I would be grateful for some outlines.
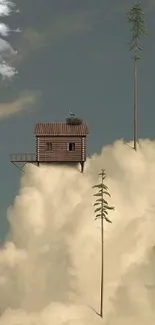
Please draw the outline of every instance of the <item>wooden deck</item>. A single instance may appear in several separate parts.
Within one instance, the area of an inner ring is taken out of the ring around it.
[[[36,154],[34,153],[20,153],[16,154],[11,154],[10,158],[10,162],[37,162],[36,158]]]

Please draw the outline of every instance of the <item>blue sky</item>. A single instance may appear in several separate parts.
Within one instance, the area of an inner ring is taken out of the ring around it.
[[[130,28],[126,20],[126,13],[134,3],[133,1],[113,0],[109,1],[97,0],[48,0],[44,1],[36,0],[16,0],[17,6],[22,13],[2,19],[13,29],[19,27],[23,30],[21,34],[11,34],[9,40],[13,47],[18,50],[18,55],[13,58],[11,63],[18,69],[19,73],[10,83],[0,82],[1,99],[0,104],[0,213],[0,237],[2,238],[7,230],[6,209],[13,201],[18,191],[21,172],[8,161],[11,152],[35,152],[35,140],[32,133],[36,122],[43,122],[64,121],[69,109],[88,123],[90,134],[88,141],[88,154],[99,153],[104,145],[113,143],[116,139],[123,138],[127,141],[132,139],[133,86],[133,65],[132,56],[127,45],[131,38]],[[149,34],[143,38],[141,43],[143,48],[142,58],[139,64],[139,137],[154,139],[155,129],[155,67],[154,63],[155,51],[155,0],[141,1]]]

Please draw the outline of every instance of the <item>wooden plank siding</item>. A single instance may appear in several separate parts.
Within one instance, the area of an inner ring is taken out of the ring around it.
[[[86,137],[76,136],[41,136],[40,137],[36,137],[36,148],[37,160],[40,162],[78,162],[85,161],[86,159]],[[68,149],[69,143],[75,143],[75,151],[69,151]],[[52,151],[48,152],[46,146],[47,146],[47,142],[51,142],[52,144]]]

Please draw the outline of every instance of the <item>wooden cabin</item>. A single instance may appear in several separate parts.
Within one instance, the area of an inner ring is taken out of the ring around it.
[[[36,162],[38,166],[43,163],[66,163],[64,164],[73,163],[81,163],[81,173],[84,169],[84,163],[86,160],[86,137],[88,134],[88,129],[87,124],[83,123],[81,119],[71,117],[67,119],[66,118],[66,122],[60,123],[37,123],[34,130],[34,134],[36,138],[36,153],[35,160],[33,156],[33,161],[27,160],[12,160],[13,163],[17,162],[32,162],[32,163]]]

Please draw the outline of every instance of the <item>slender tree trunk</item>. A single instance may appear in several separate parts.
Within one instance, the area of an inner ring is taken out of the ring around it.
[[[103,297],[104,281],[104,235],[103,220],[103,215],[101,218],[101,285],[100,292],[101,290],[100,294],[101,292],[100,303],[100,315],[103,319]]]
[[[101,212],[101,285],[100,292],[101,290],[100,295],[101,293],[100,302],[100,315],[103,319],[103,298],[104,282],[104,229],[103,225],[104,227],[103,220],[104,222],[103,217],[103,172],[102,174],[102,195]]]
[[[138,95],[138,89],[137,80],[138,82],[137,73],[137,61],[138,60],[134,59],[134,131],[133,129],[134,137],[134,149],[136,152],[137,148],[137,139],[138,131],[137,133],[138,125],[138,100],[137,102]]]

